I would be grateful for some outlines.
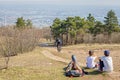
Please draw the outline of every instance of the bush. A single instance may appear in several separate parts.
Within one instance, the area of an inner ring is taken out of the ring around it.
[[[111,42],[114,43],[120,43],[120,33],[112,33],[111,36]]]
[[[84,43],[93,43],[94,40],[92,35],[90,34],[85,34],[83,38]]]
[[[27,52],[33,50],[38,42],[39,41],[39,37],[35,34],[38,34],[36,33],[36,29],[31,29],[33,28],[29,29],[25,29],[21,30],[15,29],[11,27],[3,27],[5,28],[0,28],[1,33],[0,34],[0,56],[7,57],[9,57],[6,59],[5,57],[6,61],[6,66],[8,66],[9,59],[10,56],[14,56],[18,54],[19,53]]]
[[[95,41],[97,43],[105,43],[105,36],[102,34],[98,34],[97,36],[96,34]]]

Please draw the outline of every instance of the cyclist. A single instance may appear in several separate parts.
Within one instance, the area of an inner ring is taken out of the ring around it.
[[[62,41],[58,38],[57,37],[56,42],[57,50],[60,51],[61,51],[61,49]]]
[[[58,38],[57,37],[56,42],[57,47],[60,45],[62,45],[62,41]]]

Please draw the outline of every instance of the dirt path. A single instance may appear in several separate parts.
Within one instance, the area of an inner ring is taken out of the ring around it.
[[[62,62],[67,63],[68,63],[72,60],[68,60],[54,55],[50,52],[46,50],[42,51],[42,54],[51,59]],[[78,62],[79,65],[80,63],[80,66],[86,66],[82,63]]]
[[[54,55],[50,52],[46,50],[45,50],[41,52],[43,53],[42,54],[47,57],[54,60],[66,63],[69,63],[71,61],[66,59],[65,59]],[[111,77],[111,79],[115,80],[119,80],[120,78],[120,73],[118,72],[112,72],[107,74]],[[86,66],[84,64],[78,63],[82,65],[80,66]]]
[[[54,55],[48,51],[47,50],[43,50],[45,51],[42,51],[42,54],[51,59],[62,62],[67,63],[69,63],[70,60],[67,60],[60,57]]]
[[[43,50],[42,53],[45,56],[51,59],[56,60],[56,61],[60,61],[60,62],[69,63],[71,61],[67,59],[65,59],[55,55],[50,52],[51,50],[54,50],[51,48],[49,50]],[[114,72],[108,73],[109,77],[111,77],[112,80],[119,80],[120,79],[120,73],[118,72],[113,71]],[[85,64],[78,62],[80,64],[80,66],[85,66]],[[48,45],[45,44],[42,44],[48,47]],[[62,53],[66,53],[64,51]],[[77,51],[76,52],[77,53]],[[50,51],[49,50],[50,50]]]

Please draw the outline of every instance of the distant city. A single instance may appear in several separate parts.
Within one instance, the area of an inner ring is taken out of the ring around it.
[[[96,19],[97,20],[99,20],[103,22],[104,21],[104,17],[106,16],[108,11],[112,9],[116,14],[118,18],[120,24],[120,10],[118,7],[114,7],[110,6],[112,7],[107,6],[109,7],[102,6],[104,7],[92,6],[42,6],[44,5],[40,6],[41,5],[37,6],[33,5],[29,6],[6,6],[2,5],[1,7],[0,5],[0,26],[9,25],[15,25],[16,19],[19,17],[23,17],[24,19],[28,19],[32,20],[34,26],[39,27],[46,27],[52,25],[53,20],[56,18],[64,19],[69,16],[77,16],[84,17],[86,18],[90,12]]]

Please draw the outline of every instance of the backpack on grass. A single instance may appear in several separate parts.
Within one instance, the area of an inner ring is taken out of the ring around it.
[[[76,70],[71,70],[67,72],[66,75],[66,76],[71,77],[69,76],[78,77],[82,75]]]

